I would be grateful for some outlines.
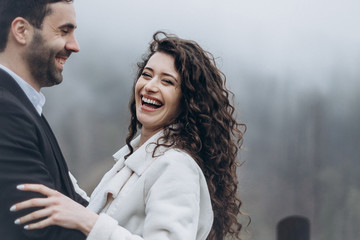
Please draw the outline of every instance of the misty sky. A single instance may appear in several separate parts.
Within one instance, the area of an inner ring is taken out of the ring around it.
[[[292,72],[302,76],[298,87],[305,87],[310,83],[325,89],[328,83],[325,81],[334,66],[342,65],[347,72],[357,73],[360,59],[360,33],[359,29],[360,15],[360,0],[258,0],[254,1],[234,0],[215,1],[211,0],[185,0],[179,1],[163,0],[153,1],[145,0],[127,1],[109,0],[105,1],[93,0],[76,0],[75,5],[77,13],[78,25],[77,36],[81,46],[81,51],[76,58],[89,57],[89,54],[101,53],[105,56],[129,62],[129,66],[137,60],[127,58],[130,53],[139,57],[145,51],[153,33],[157,30],[163,30],[199,42],[201,46],[213,53],[216,57],[220,57],[220,67],[226,72],[231,83],[235,68],[248,68],[277,76]]]

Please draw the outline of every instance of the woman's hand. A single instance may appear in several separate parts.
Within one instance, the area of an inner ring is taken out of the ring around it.
[[[43,228],[52,225],[57,225],[65,228],[76,229],[81,231],[87,236],[93,227],[98,217],[98,215],[64,195],[43,185],[35,184],[25,184],[17,186],[18,189],[24,191],[31,191],[40,193],[48,197],[46,198],[35,198],[15,204],[11,207],[10,211],[17,211],[28,208],[35,207],[44,207],[41,209],[33,212],[16,220],[14,224],[23,224],[41,218],[46,218],[42,220],[25,226],[24,228],[28,230]]]

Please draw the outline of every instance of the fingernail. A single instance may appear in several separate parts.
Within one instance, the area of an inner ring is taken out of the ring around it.
[[[14,223],[18,225],[20,224],[20,219],[16,219]]]
[[[20,190],[24,189],[25,186],[23,185],[18,185],[16,188]]]
[[[16,205],[12,205],[14,206],[11,206],[10,211],[12,212],[16,210]]]
[[[29,227],[29,225],[25,225],[24,228],[26,231]]]

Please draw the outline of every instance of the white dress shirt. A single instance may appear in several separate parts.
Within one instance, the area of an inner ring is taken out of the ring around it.
[[[6,67],[0,64],[0,68],[2,69],[12,76],[24,92],[39,114],[41,117],[43,107],[45,103],[46,100],[44,95],[40,92],[36,91],[35,89],[19,76],[15,73]]]

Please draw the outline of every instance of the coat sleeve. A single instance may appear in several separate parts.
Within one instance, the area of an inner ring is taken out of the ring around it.
[[[39,134],[36,129],[33,119],[28,115],[13,101],[9,101],[11,95],[3,92],[0,88],[0,192],[0,239],[43,240],[57,240],[64,239],[81,240],[86,238],[81,232],[62,228],[57,226],[53,226],[38,230],[34,230],[28,231],[23,229],[23,226],[19,226],[14,224],[15,219],[35,209],[30,209],[17,212],[10,212],[9,209],[14,204],[31,198],[44,196],[37,193],[20,191],[16,189],[17,185],[25,183],[36,183],[43,184],[54,189],[54,181],[46,166],[38,145],[39,143]]]
[[[106,214],[101,214],[93,229],[87,239],[92,240],[138,240],[142,239],[149,240],[181,240],[185,239],[190,240],[201,239],[205,238],[197,236],[199,224],[200,200],[200,180],[204,181],[201,170],[189,156],[178,152],[179,153],[167,155],[156,160],[151,167],[147,170],[145,184],[145,216],[143,236],[134,235],[126,229],[118,225],[117,222]]]

